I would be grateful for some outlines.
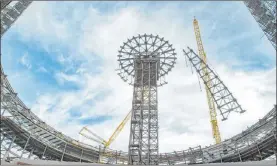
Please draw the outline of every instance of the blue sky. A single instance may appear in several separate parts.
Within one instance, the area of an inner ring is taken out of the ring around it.
[[[210,2],[206,1],[196,2],[74,2],[33,2],[23,15],[2,38],[2,65],[12,86],[18,93],[20,98],[36,113],[40,115],[42,119],[61,130],[64,130],[71,136],[77,133],[79,128],[84,125],[90,125],[100,129],[102,124],[107,126],[102,135],[108,136],[128,111],[131,105],[132,88],[119,79],[116,75],[116,55],[120,45],[129,37],[142,33],[156,33],[168,39],[179,52],[174,76],[184,71],[184,82],[189,82],[189,78],[196,79],[189,83],[194,84],[198,81],[196,76],[191,76],[189,69],[184,67],[181,49],[188,46],[196,49],[196,44],[194,36],[192,21],[194,15],[198,19],[206,52],[210,63],[225,80],[227,85],[232,85],[227,73],[235,75],[235,73],[250,75],[249,80],[256,78],[255,72],[262,76],[266,73],[276,71],[275,65],[276,57],[274,49],[257,24],[242,2]],[[78,126],[72,132],[65,129],[68,123]],[[171,86],[177,85],[178,80],[171,79]],[[201,97],[204,106],[205,100],[205,95],[199,93]],[[161,92],[162,98],[168,96],[165,92]],[[60,116],[58,122],[52,114]],[[234,92],[240,89],[233,86]],[[254,89],[255,93],[262,90]],[[124,145],[117,144],[122,149]],[[177,93],[173,90],[170,94]],[[180,95],[180,99],[185,97]],[[264,96],[264,100],[269,99]]]

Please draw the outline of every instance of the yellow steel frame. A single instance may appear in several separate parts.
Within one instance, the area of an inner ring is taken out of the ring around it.
[[[210,86],[210,82],[206,81],[209,80],[210,80],[210,76],[206,69],[207,68],[204,68],[204,63],[201,63],[202,69],[203,67],[204,69],[204,74],[205,76],[203,77],[204,79],[207,83],[205,86],[206,94],[208,103],[211,122],[213,134],[213,138],[215,139],[215,143],[217,144],[221,142],[221,138],[219,129],[217,121],[217,117],[215,104],[212,97],[210,92],[209,91],[208,86]],[[207,59],[203,46],[201,38],[200,29],[198,23],[198,21],[194,18],[193,24],[194,26],[194,30],[196,38],[198,49],[199,55],[206,64]]]

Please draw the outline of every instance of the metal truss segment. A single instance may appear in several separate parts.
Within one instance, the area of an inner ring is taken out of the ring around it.
[[[217,106],[218,111],[219,110],[222,117],[222,120],[226,120],[231,112],[237,112],[241,113],[245,112],[238,103],[236,99],[234,98],[232,94],[224,84],[222,80],[220,80],[219,76],[215,74],[215,73],[193,50],[188,47],[188,51],[183,50],[186,59],[187,57],[188,59],[195,69],[199,76],[203,81],[205,85],[208,89],[213,99]],[[207,73],[209,73],[210,77],[206,78]]]

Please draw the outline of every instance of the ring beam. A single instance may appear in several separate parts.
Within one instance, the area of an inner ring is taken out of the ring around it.
[[[69,137],[54,129],[45,123],[34,114],[25,105],[18,97],[10,85],[8,80],[1,67],[1,144],[8,148],[14,138],[14,145],[18,146],[18,150],[11,148],[7,150],[0,148],[4,151],[1,154],[1,160],[5,160],[17,158],[28,158],[30,154],[34,158],[43,160],[47,159],[64,161],[85,162],[98,162],[99,158],[99,153],[104,150],[77,141]],[[232,162],[260,160],[264,159],[276,153],[276,105],[271,111],[256,123],[244,131],[222,142],[221,144],[209,146],[204,148],[200,146],[181,151],[177,151],[159,154],[159,164],[166,165],[172,164],[193,163],[227,162]],[[111,164],[128,164],[128,153],[109,149],[105,149],[109,152],[110,156],[106,157],[106,161]],[[16,156],[11,156],[15,151],[21,155]],[[7,154],[6,156],[2,156],[2,154]]]

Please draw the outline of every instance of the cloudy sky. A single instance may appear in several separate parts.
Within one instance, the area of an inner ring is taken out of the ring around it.
[[[182,49],[188,46],[197,50],[192,21],[194,16],[199,20],[202,38],[209,63],[228,87],[238,101],[247,112],[242,115],[230,114],[228,121],[219,122],[222,140],[229,138],[245,129],[267,113],[272,108],[276,100],[276,52],[242,2],[204,2],[33,2],[14,25],[2,38],[2,65],[13,87],[23,101],[44,121],[65,134],[82,141],[96,145],[78,135],[79,131],[84,125],[107,140],[119,123],[131,109],[132,93],[132,87],[121,80],[116,73],[117,63],[117,52],[121,44],[131,37],[143,33],[161,36],[172,43],[177,53],[177,63],[167,78],[168,84],[159,88],[158,94],[159,98],[160,152],[165,152],[185,149],[199,145],[203,146],[213,144],[211,129],[205,92],[200,90],[196,73],[192,74],[190,68],[186,67]],[[130,127],[128,123],[111,147],[111,148],[127,151],[127,147]]]

